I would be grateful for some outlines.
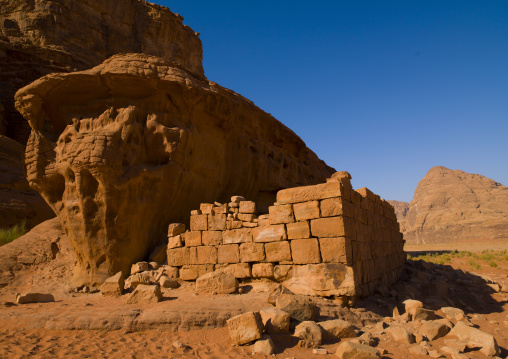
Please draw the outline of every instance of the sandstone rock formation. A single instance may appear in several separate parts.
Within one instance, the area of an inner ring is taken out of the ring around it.
[[[168,59],[186,68],[199,76],[204,76],[202,65],[202,46],[197,34],[190,28],[182,23],[183,18],[165,7],[139,0],[50,0],[46,1],[0,0],[0,99],[5,108],[6,132],[0,132],[25,144],[31,129],[14,108],[14,94],[17,90],[44,75],[55,72],[65,72],[87,69],[97,65],[117,53],[135,52],[158,56]]]
[[[276,191],[283,188],[322,182],[334,172],[309,149],[298,136],[271,116],[241,96],[191,73],[173,62],[146,55],[129,54],[115,56],[91,70],[66,74],[50,74],[17,92],[16,107],[28,121],[32,129],[26,152],[27,177],[31,186],[39,191],[58,215],[77,253],[80,265],[78,281],[91,284],[102,282],[111,275],[120,271],[128,272],[132,263],[145,259],[164,237],[168,224],[172,222],[185,222],[186,215],[201,202],[227,199],[236,193],[244,194],[260,203],[273,203]]]
[[[50,218],[54,217],[54,213],[42,198],[37,191],[30,188],[24,174],[23,157],[24,147],[17,142],[7,137],[0,135],[0,228],[9,228],[23,221],[27,222],[25,227],[30,228]]]
[[[394,208],[397,219],[401,228],[401,232],[405,232],[405,221],[407,213],[409,210],[409,203],[400,201],[392,200],[388,200],[388,201]]]
[[[469,240],[483,240],[504,239],[508,238],[508,187],[478,174],[471,174],[458,170],[451,170],[444,167],[433,167],[420,182],[417,187],[406,216],[404,237],[408,243],[417,244],[423,243],[454,242]]]

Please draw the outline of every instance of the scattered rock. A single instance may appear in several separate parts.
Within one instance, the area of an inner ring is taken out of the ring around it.
[[[267,301],[269,304],[276,305],[276,300],[280,294],[295,294],[289,290],[289,289],[282,285],[278,285],[275,289],[273,289],[271,293],[269,295]]]
[[[352,338],[356,337],[356,332],[355,334],[354,328],[350,323],[344,320],[338,319],[330,320],[317,323],[322,327],[323,331],[323,340],[334,340],[346,338]]]
[[[138,273],[130,276],[125,280],[125,284],[124,288],[127,289],[134,290],[138,285],[145,284],[143,285],[157,284],[157,282],[153,282],[153,279],[152,274],[149,270],[144,272]]]
[[[460,309],[452,307],[444,307],[440,310],[445,314],[445,318],[449,320],[453,320],[457,321],[460,320],[465,317],[464,311]]]
[[[436,318],[434,311],[422,308],[417,308],[413,310],[412,319],[415,320],[424,320],[428,321],[431,320],[435,320]]]
[[[443,323],[439,321],[428,321],[423,323],[420,329],[419,333],[424,336],[430,341],[440,338],[446,335],[451,330],[448,326]]]
[[[221,271],[214,271],[206,274],[200,277],[196,281],[196,289],[198,293],[217,294],[227,294],[236,292],[238,288],[238,282],[234,275],[230,273]]]
[[[273,341],[269,335],[263,335],[261,338],[254,343],[252,353],[254,354],[269,355],[273,355],[275,351],[275,347]]]
[[[286,312],[293,318],[299,321],[310,321],[314,320],[317,312],[317,308],[314,302],[310,298],[303,296],[299,295],[287,294],[282,294],[277,297],[276,302],[276,307]]]
[[[131,266],[131,272],[130,274],[132,275],[146,271],[150,270],[149,269],[149,264],[146,262],[139,262],[137,263],[136,263]]]
[[[316,355],[324,355],[328,354],[328,350],[325,348],[314,348],[313,350],[313,354]]]
[[[51,294],[37,293],[28,293],[26,294],[17,294],[16,297],[16,302],[19,304],[40,303],[54,302],[55,300],[53,295]]]
[[[162,300],[162,294],[158,285],[149,285],[139,284],[136,288],[130,295],[127,301],[128,304],[145,303],[156,303]]]
[[[173,342],[173,344],[172,344],[174,348],[179,349],[185,349],[188,347],[180,341],[176,340],[178,341]]]
[[[398,326],[393,326],[388,329],[388,332],[391,334],[395,341],[400,342],[406,344],[412,344],[416,342],[415,337],[412,333],[408,332],[405,328]]]
[[[433,358],[439,358],[443,356],[436,350],[432,350],[428,352],[428,356],[429,356]]]
[[[323,329],[316,323],[312,321],[304,321],[296,326],[294,335],[299,338],[304,342],[304,346],[310,348],[315,348],[322,344],[322,333]]]
[[[428,353],[427,349],[426,349],[419,345],[414,345],[409,348],[410,353],[423,356],[426,356]]]
[[[290,315],[287,313],[277,308],[269,307],[270,308],[265,308],[260,311],[261,318],[266,332],[269,333],[279,334],[280,333],[289,333],[290,325]]]
[[[369,332],[365,332],[357,338],[352,340],[361,344],[370,346],[374,346],[378,343],[379,339],[375,337],[370,333]]]
[[[168,237],[173,237],[181,234],[185,232],[186,231],[186,227],[185,224],[179,223],[171,223],[168,227]]]
[[[158,262],[152,261],[153,262],[149,262],[149,268],[152,270],[157,270],[160,266]]]
[[[113,276],[107,279],[106,280],[102,285],[100,290],[102,295],[107,296],[121,296],[124,288],[125,283],[122,270]]]
[[[167,276],[163,275],[159,280],[159,284],[161,288],[177,288],[179,285],[177,280],[168,278]]]
[[[408,312],[411,317],[412,318],[417,308],[423,308],[423,304],[421,301],[410,299],[408,299],[403,302],[405,306],[405,311],[407,314]]]
[[[499,355],[500,351],[496,339],[491,335],[478,329],[470,327],[459,321],[455,326],[450,332],[449,335],[457,336],[461,341],[467,341],[467,347],[472,348],[479,348],[482,353],[488,356],[495,356]]]
[[[259,312],[248,312],[234,317],[228,320],[227,321],[227,325],[231,338],[233,345],[243,345],[251,342],[261,338],[262,336],[263,326]]]
[[[369,346],[349,341],[340,344],[337,349],[336,354],[340,359],[374,359],[381,358],[381,354],[380,351],[376,349]]]
[[[240,196],[232,196],[231,198],[231,202],[234,203],[239,203],[246,200],[244,197]]]

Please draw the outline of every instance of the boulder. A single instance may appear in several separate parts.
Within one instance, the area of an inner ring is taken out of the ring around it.
[[[412,333],[408,332],[405,328],[397,326],[393,326],[388,329],[388,331],[392,336],[395,341],[406,344],[413,344],[416,342],[415,337]]]
[[[476,328],[470,327],[463,323],[459,321],[455,326],[450,332],[449,335],[458,337],[462,341],[467,341],[467,347],[472,348],[479,348],[482,353],[488,356],[497,356],[500,354],[500,350],[496,340],[493,336]]]
[[[299,321],[313,321],[317,313],[317,308],[314,302],[309,298],[304,296],[288,294],[282,294],[277,297],[276,302],[276,308],[288,313],[291,317]]]
[[[149,285],[140,284],[136,288],[130,295],[127,301],[128,304],[147,303],[156,303],[162,301],[162,294],[158,285]]]
[[[142,284],[144,285],[157,284],[157,282],[154,278],[151,271],[146,271],[144,272],[138,273],[130,276],[125,280],[125,284],[124,288],[132,290],[136,289],[137,286]]]
[[[423,304],[421,301],[410,299],[406,300],[402,303],[405,305],[405,312],[409,314],[411,318],[412,318],[417,308],[423,308]]]
[[[263,335],[261,338],[254,343],[252,351],[252,354],[259,354],[267,356],[269,355],[273,355],[275,351],[275,346],[273,342],[273,341],[269,335]]]
[[[276,300],[280,294],[295,294],[285,287],[281,285],[279,285],[271,291],[267,299],[267,301],[268,303],[273,305],[274,307],[276,304]]]
[[[361,344],[349,341],[340,344],[337,349],[336,354],[340,359],[377,359],[381,358],[381,354],[379,350],[366,345]]]
[[[146,262],[139,262],[132,265],[131,268],[130,274],[132,275],[146,271],[150,270],[149,269],[149,264]]]
[[[92,69],[64,74],[50,74],[16,92],[16,107],[30,124],[32,131],[26,150],[25,161],[27,176],[30,186],[40,192],[60,219],[77,254],[78,262],[76,281],[84,283],[100,283],[118,271],[128,272],[130,264],[144,259],[164,240],[168,223],[184,222],[189,212],[205,200],[227,202],[232,193],[243,193],[257,203],[259,212],[274,200],[273,189],[322,183],[335,171],[316,156],[291,130],[244,98],[168,60],[141,54],[124,54],[114,56]]]
[[[178,286],[179,285],[177,280],[175,279],[171,279],[164,275],[159,279],[159,284],[161,288],[177,288]]]
[[[435,315],[434,311],[422,308],[415,308],[412,314],[412,320],[423,320],[427,321],[436,319],[436,315]]]
[[[457,321],[463,319],[465,316],[464,311],[460,309],[452,307],[442,307],[441,310],[444,314],[446,319],[450,320],[454,320]]]
[[[446,335],[451,330],[445,323],[438,321],[425,321],[420,328],[419,333],[425,337],[430,341],[440,338]]]
[[[102,295],[107,296],[121,296],[125,285],[124,277],[122,272],[118,272],[118,273],[111,277],[106,280],[102,285],[100,291]]]
[[[259,339],[262,337],[263,326],[259,312],[248,312],[231,318],[227,321],[227,325],[231,339],[234,345],[243,345]]]
[[[216,294],[228,294],[236,292],[238,288],[238,282],[234,275],[230,273],[222,271],[214,271],[206,274],[197,278],[196,283],[196,289],[197,293]]]
[[[321,345],[323,337],[323,329],[316,323],[312,321],[303,321],[295,327],[294,336],[298,337],[304,343],[303,346],[310,348],[315,348]]]
[[[260,310],[260,313],[263,325],[266,332],[276,334],[285,333],[289,333],[290,327],[290,315],[287,313],[279,309],[270,307]]]
[[[42,293],[30,292],[31,293],[21,294],[17,294],[16,297],[16,302],[19,304],[42,303],[55,302],[54,296],[51,294]]]
[[[332,320],[324,321],[317,323],[322,327],[323,331],[323,340],[334,340],[346,338],[352,338],[356,337],[356,333],[355,333],[353,325],[346,321],[341,319],[336,319]]]

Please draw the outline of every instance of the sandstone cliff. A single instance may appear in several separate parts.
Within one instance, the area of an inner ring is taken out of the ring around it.
[[[190,72],[175,63],[160,58],[137,54],[115,55],[91,70],[66,74],[50,74],[17,92],[16,107],[28,121],[32,129],[26,152],[27,177],[32,187],[38,190],[57,213],[76,251],[80,265],[80,280],[87,283],[100,282],[111,274],[121,270],[127,271],[131,263],[144,259],[163,237],[169,222],[184,221],[190,211],[202,202],[218,200],[227,201],[232,195],[240,194],[259,203],[273,203],[276,191],[283,188],[322,182],[334,172],[309,149],[299,137],[278,121],[241,96]]]
[[[409,210],[409,203],[400,201],[392,200],[388,200],[388,201],[394,208],[397,219],[399,223],[401,232],[405,232],[405,221],[407,213]]]
[[[420,182],[417,187],[406,216],[404,237],[409,244],[447,242],[458,242],[468,240],[488,240],[504,238],[508,238],[508,188],[486,177],[476,174],[471,174],[458,170],[451,170],[444,167],[433,167]]]

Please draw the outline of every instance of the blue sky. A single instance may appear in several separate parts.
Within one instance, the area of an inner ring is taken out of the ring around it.
[[[248,98],[297,133],[317,155],[335,169],[350,171],[354,188],[366,186],[386,199],[410,201],[417,185],[431,167],[438,165],[484,175],[508,186],[508,0],[374,1],[226,1],[156,0],[182,16],[185,23],[198,32],[203,43],[205,75],[211,80]]]

